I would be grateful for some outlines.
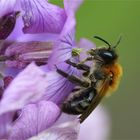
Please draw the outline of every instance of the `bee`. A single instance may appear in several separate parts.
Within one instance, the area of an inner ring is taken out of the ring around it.
[[[113,46],[109,44],[106,40],[102,39],[101,37],[95,36],[95,38],[102,41],[108,45],[108,46],[96,48],[93,48],[87,51],[88,55],[86,59],[81,62],[77,63],[74,62],[70,60],[66,60],[66,63],[78,69],[83,71],[82,78],[79,77],[75,75],[70,75],[64,71],[58,68],[56,70],[59,74],[66,78],[71,82],[76,84],[77,85],[72,91],[72,92],[64,102],[63,102],[61,107],[63,112],[70,114],[76,115],[80,115],[79,118],[81,123],[85,120],[96,107],[100,102],[104,96],[109,95],[116,90],[119,84],[120,79],[122,75],[122,68],[118,62],[118,55],[116,51],[116,48],[120,42],[121,38],[121,36],[119,39],[116,44],[116,45]],[[89,61],[92,63],[91,66],[88,65],[85,63]]]

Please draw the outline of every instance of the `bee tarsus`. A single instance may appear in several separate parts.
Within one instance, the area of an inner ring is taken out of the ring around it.
[[[76,69],[87,71],[87,72],[90,71],[90,67],[89,66],[85,64],[72,62],[69,58],[67,61],[66,59],[66,63],[72,66],[78,68]]]
[[[61,75],[66,78],[71,82],[83,87],[88,87],[89,85],[90,84],[86,81],[81,80],[81,79],[74,75],[70,75],[57,67],[57,70],[56,71]]]

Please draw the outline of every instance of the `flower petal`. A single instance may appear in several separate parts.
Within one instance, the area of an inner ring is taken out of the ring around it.
[[[49,100],[52,101],[57,104],[61,103],[71,92],[75,85],[75,84],[72,83],[65,78],[61,76],[61,75],[56,72],[52,71],[54,72],[48,72],[47,75],[46,93],[45,94],[43,97],[43,99]],[[75,69],[73,69],[69,66],[70,67],[66,67],[66,69],[62,69],[65,71],[70,74],[74,74],[73,73],[77,74],[77,70]]]
[[[17,75],[17,76],[11,83],[6,90],[0,103],[0,114],[10,111],[22,108],[24,105],[30,102],[33,102],[37,100],[45,93],[47,80],[46,78],[47,76],[45,72],[44,72],[40,69],[33,63],[32,62],[29,66]]]
[[[23,33],[23,29],[24,25],[23,20],[21,16],[19,16],[16,22],[16,24],[12,33],[8,36],[7,40],[14,41],[12,40],[16,41],[15,40],[19,42],[23,42],[36,41],[44,41],[42,42],[46,41],[44,42],[49,41],[53,41],[57,39],[58,38],[58,34],[51,34],[45,33],[39,34],[41,33],[37,34],[25,34]]]
[[[0,11],[1,9],[0,13],[0,17],[2,17],[2,16],[11,12],[12,12],[16,4],[17,0],[0,0]]]
[[[72,49],[74,46],[70,43],[74,43],[70,40],[72,39],[70,35],[69,37],[63,38],[59,41],[61,42],[57,42],[55,45],[51,55],[48,61],[48,67],[51,69],[53,69],[55,65],[61,64],[62,63],[71,58]]]
[[[72,121],[70,122],[66,122],[60,125],[52,127],[53,128],[50,128],[47,130],[39,134],[38,136],[34,137],[33,137],[27,140],[77,140],[78,134],[80,123],[76,121]]]
[[[48,61],[47,67],[51,70],[55,68],[56,70],[56,66],[69,74],[79,75],[79,73],[76,69],[71,66],[66,64],[65,61],[71,58],[72,54],[72,48],[75,47],[75,24],[76,26],[75,18],[70,16],[69,16],[60,35],[58,42],[56,42],[56,44]],[[48,76],[47,91],[44,98],[47,100],[50,100],[58,104],[64,100],[71,92],[75,85],[67,80],[67,79],[63,77],[59,74],[56,71],[55,75],[54,72],[52,73],[47,73],[51,76]],[[75,58],[74,60],[76,61]]]
[[[77,44],[78,47],[83,49],[83,51],[81,53],[80,57],[80,61],[82,61],[86,59],[88,57],[87,52],[89,50],[93,48],[96,48],[95,44],[89,40],[85,38],[81,38],[79,42]],[[91,65],[92,62],[90,61],[85,63]]]
[[[93,48],[96,48],[95,44],[89,40],[85,38],[81,38],[77,45],[78,45],[78,47],[82,48],[86,51]]]
[[[77,0],[73,2],[73,0],[64,0],[64,6],[66,11],[68,15],[72,12],[76,12],[76,11],[83,2],[85,0]]]
[[[53,43],[49,42],[42,42],[33,41],[29,42],[16,42],[11,45],[6,49],[5,56],[7,56],[9,58],[6,62],[7,66],[10,67],[22,68],[25,67],[25,66],[33,61],[34,61],[38,64],[47,63],[48,58],[52,51]]]
[[[108,114],[108,111],[102,106],[98,106],[85,121],[81,124],[80,131],[79,135],[78,140],[87,140],[85,139],[90,140],[109,140],[110,138],[109,139],[110,133],[110,118]],[[87,135],[87,131],[88,129],[88,133]]]
[[[64,9],[61,8],[55,5],[49,3],[48,1],[44,0],[39,1],[37,0],[31,0],[33,1],[27,0],[21,0],[22,7],[25,12],[25,15],[23,17],[25,27],[23,29],[24,32],[27,33],[60,33],[64,25],[66,19],[66,15]]]
[[[56,122],[55,125],[59,125],[63,123],[75,121],[79,122],[77,121],[79,120],[77,115],[73,115],[67,114],[62,112],[60,117],[59,118]]]
[[[60,110],[54,103],[45,101],[42,101],[37,104],[31,104],[24,107],[21,113],[21,114],[17,120],[16,120],[14,125],[10,134],[9,140],[24,140],[33,136],[38,135],[38,133],[44,130],[45,130],[52,125],[56,121],[60,114]]]
[[[8,135],[9,131],[11,128],[11,124],[13,116],[13,113],[7,113],[0,116],[0,139],[6,139]]]
[[[50,57],[48,61],[48,65],[51,69],[55,66],[53,65],[57,65],[61,63],[65,62],[65,60],[67,60],[71,58],[72,48],[75,47],[75,28],[76,22],[74,17],[68,17],[68,18],[62,31],[60,35],[59,40],[55,43],[54,48],[52,52],[53,52]]]

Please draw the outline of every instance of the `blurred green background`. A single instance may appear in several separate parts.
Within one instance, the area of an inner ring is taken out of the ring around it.
[[[115,43],[121,33],[123,35],[123,39],[118,47],[118,51],[120,58],[120,62],[123,67],[123,75],[120,86],[116,93],[109,98],[104,99],[103,103],[109,110],[111,114],[112,122],[112,131],[110,140],[140,140],[140,39],[140,1],[138,0],[85,0],[84,4],[80,8],[77,14],[77,38],[85,37],[94,41],[98,45],[103,45],[103,43],[94,39],[93,40],[93,35],[98,35],[102,37],[111,43]]]
[[[115,44],[120,34],[124,36],[118,48],[118,52],[120,57],[120,62],[123,67],[123,75],[120,86],[116,93],[109,98],[105,98],[102,103],[107,107],[111,115],[112,121],[112,130],[110,140],[140,140],[140,39],[140,0],[85,0],[84,4],[80,8],[77,13],[77,39],[80,39],[81,37],[85,37],[95,42],[98,46],[104,44],[101,42],[93,39],[93,35],[98,35],[102,37],[108,41]],[[58,3],[58,0],[53,0],[57,3]]]

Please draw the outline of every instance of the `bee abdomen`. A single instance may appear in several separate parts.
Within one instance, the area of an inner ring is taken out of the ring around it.
[[[64,103],[62,107],[62,111],[69,114],[77,115],[82,113],[83,111],[82,107],[78,104],[74,102],[67,102],[65,103]]]
[[[96,90],[92,88],[89,88],[82,91],[79,91],[79,96],[72,96],[74,97],[69,100],[63,103],[62,107],[62,111],[69,114],[78,115],[83,113],[88,107],[91,103],[91,102],[95,96],[96,94]]]

